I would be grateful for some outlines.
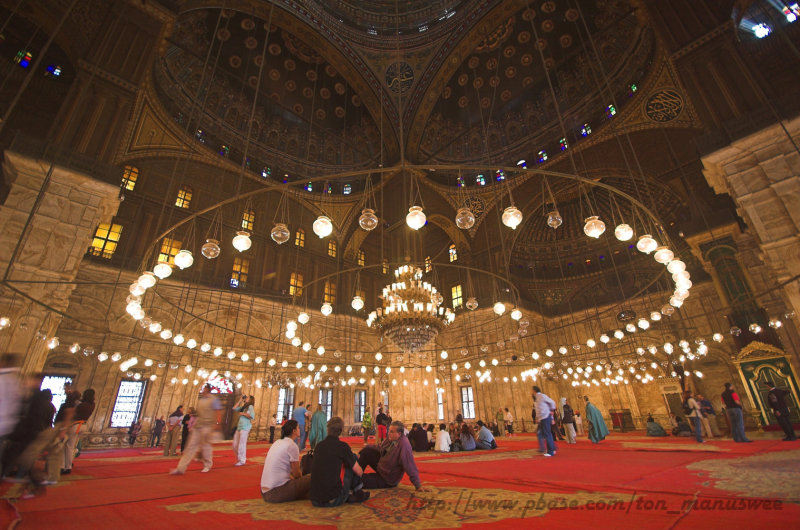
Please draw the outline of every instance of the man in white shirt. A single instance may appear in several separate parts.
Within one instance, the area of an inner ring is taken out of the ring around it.
[[[546,442],[546,450],[543,456],[549,457],[555,455],[556,451],[553,439],[552,430],[553,412],[556,407],[555,402],[548,396],[542,392],[538,386],[533,386],[533,390],[535,402],[536,417],[538,424],[538,428],[537,437],[541,446],[543,441]]]
[[[447,426],[444,422],[439,425],[439,431],[436,435],[434,450],[442,452],[450,452],[451,439],[449,434],[447,430]]]
[[[262,495],[265,502],[275,503],[288,502],[300,499],[308,499],[311,481],[311,475],[301,475],[299,449],[294,440],[300,436],[300,428],[296,420],[288,420],[281,428],[281,438],[270,447],[265,460],[260,482]]]
[[[704,443],[702,436],[701,424],[702,412],[699,403],[694,398],[690,390],[686,390],[684,393],[684,412],[688,412],[688,416],[693,423],[697,443]]]

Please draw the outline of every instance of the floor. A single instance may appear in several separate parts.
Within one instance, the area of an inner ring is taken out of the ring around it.
[[[556,457],[541,457],[535,436],[526,433],[500,439],[498,450],[450,454],[416,453],[416,459],[426,491],[418,494],[406,479],[397,489],[374,491],[367,503],[330,509],[313,508],[307,500],[269,506],[260,499],[258,485],[268,444],[250,442],[247,466],[234,467],[233,453],[226,442],[215,446],[213,471],[202,475],[197,461],[184,476],[168,476],[177,459],[162,456],[161,451],[143,448],[85,451],[76,461],[73,473],[35,499],[20,499],[23,485],[0,483],[0,528],[155,528],[234,528],[238,526],[380,528],[407,524],[416,529],[475,527],[517,528],[542,522],[554,528],[724,528],[728,530],[765,525],[800,529],[800,442],[784,442],[771,437],[740,445],[722,438],[699,444],[688,438],[647,438],[641,432],[613,433],[599,445],[582,438],[573,446],[561,442]],[[357,452],[363,442],[353,437],[346,439]]]

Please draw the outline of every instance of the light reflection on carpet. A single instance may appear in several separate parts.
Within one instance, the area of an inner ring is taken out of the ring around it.
[[[571,509],[579,510],[588,503],[622,504],[632,500],[629,495],[622,499],[619,494],[578,492],[570,494],[539,492],[526,493],[499,489],[477,488],[444,488],[428,486],[426,492],[420,494],[408,485],[392,489],[371,491],[372,497],[365,503],[346,505],[334,508],[315,508],[307,500],[281,504],[267,504],[261,498],[236,501],[225,500],[193,502],[165,506],[170,511],[196,513],[210,511],[225,514],[249,514],[254,521],[288,521],[310,525],[335,525],[339,528],[389,528],[399,524],[413,524],[415,529],[458,528],[465,524],[485,524],[510,519],[526,519],[543,516],[550,511]]]

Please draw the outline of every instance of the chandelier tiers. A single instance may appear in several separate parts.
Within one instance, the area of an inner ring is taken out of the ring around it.
[[[403,265],[394,271],[396,281],[383,288],[383,307],[371,312],[366,321],[369,327],[380,330],[383,338],[387,338],[405,352],[415,353],[436,338],[441,331],[455,319],[455,314],[448,308],[442,307],[443,298],[435,286],[423,280],[423,269],[410,265]]]

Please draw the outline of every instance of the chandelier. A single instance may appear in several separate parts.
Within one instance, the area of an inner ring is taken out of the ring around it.
[[[405,352],[415,353],[435,338],[443,328],[453,322],[455,315],[449,308],[442,307],[443,298],[435,286],[422,280],[423,272],[421,268],[404,264],[394,271],[396,281],[383,288],[382,307],[371,312],[366,321],[369,327],[380,330],[382,337],[388,339]]]

